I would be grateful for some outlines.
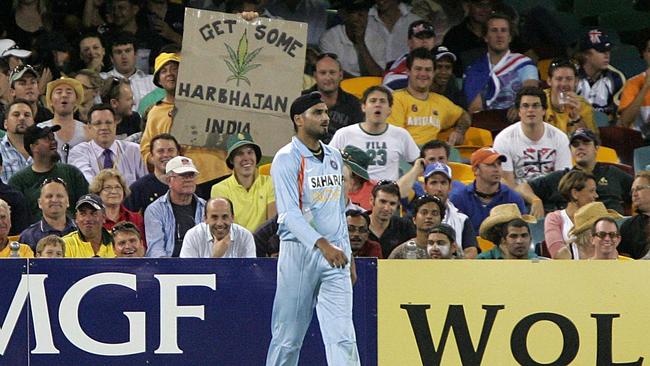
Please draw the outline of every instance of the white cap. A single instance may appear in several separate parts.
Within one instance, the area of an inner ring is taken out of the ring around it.
[[[189,172],[199,173],[195,166],[190,158],[182,156],[176,156],[167,162],[166,167],[166,174],[169,174],[171,172],[178,174]]]
[[[14,41],[10,39],[0,39],[0,57],[4,57],[13,56],[20,58],[25,58],[31,56],[32,52],[27,50],[19,49]]]

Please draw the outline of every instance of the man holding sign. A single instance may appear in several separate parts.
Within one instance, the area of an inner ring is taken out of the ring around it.
[[[352,285],[348,263],[351,253],[345,214],[345,196],[343,190],[343,161],[340,152],[318,141],[327,135],[329,121],[327,106],[322,100],[320,92],[313,92],[295,99],[290,108],[290,113],[296,133],[291,142],[278,151],[272,163],[271,174],[274,183],[279,227],[278,231],[281,241],[277,275],[277,285],[272,318],[272,339],[267,356],[266,365],[297,365],[304,336],[311,321],[314,306],[316,307],[329,365],[360,365],[352,317]]]

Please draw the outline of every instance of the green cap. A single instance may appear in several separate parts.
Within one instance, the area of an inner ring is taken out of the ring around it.
[[[356,146],[348,145],[341,152],[343,158],[345,163],[349,166],[353,173],[357,175],[366,180],[370,180],[369,173],[368,175],[367,169],[371,161],[371,159],[366,152]]]
[[[238,148],[246,145],[250,145],[255,150],[256,158],[257,159],[256,163],[260,162],[262,156],[261,149],[253,140],[249,133],[245,132],[242,132],[228,136],[227,143],[227,156],[226,163],[229,169],[233,169],[232,157],[232,153]]]

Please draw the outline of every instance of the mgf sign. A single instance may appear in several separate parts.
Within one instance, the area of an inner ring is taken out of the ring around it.
[[[381,260],[378,267],[379,351],[379,364],[434,365],[643,365],[650,352],[646,335],[650,327],[647,305],[650,299],[644,280],[648,272],[648,262],[586,261],[436,261],[399,262]]]

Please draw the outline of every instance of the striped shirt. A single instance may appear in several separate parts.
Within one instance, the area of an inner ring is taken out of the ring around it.
[[[0,141],[0,153],[2,157],[2,169],[1,178],[4,183],[8,183],[9,179],[17,172],[32,164],[32,157],[25,158],[10,142],[6,134]]]

